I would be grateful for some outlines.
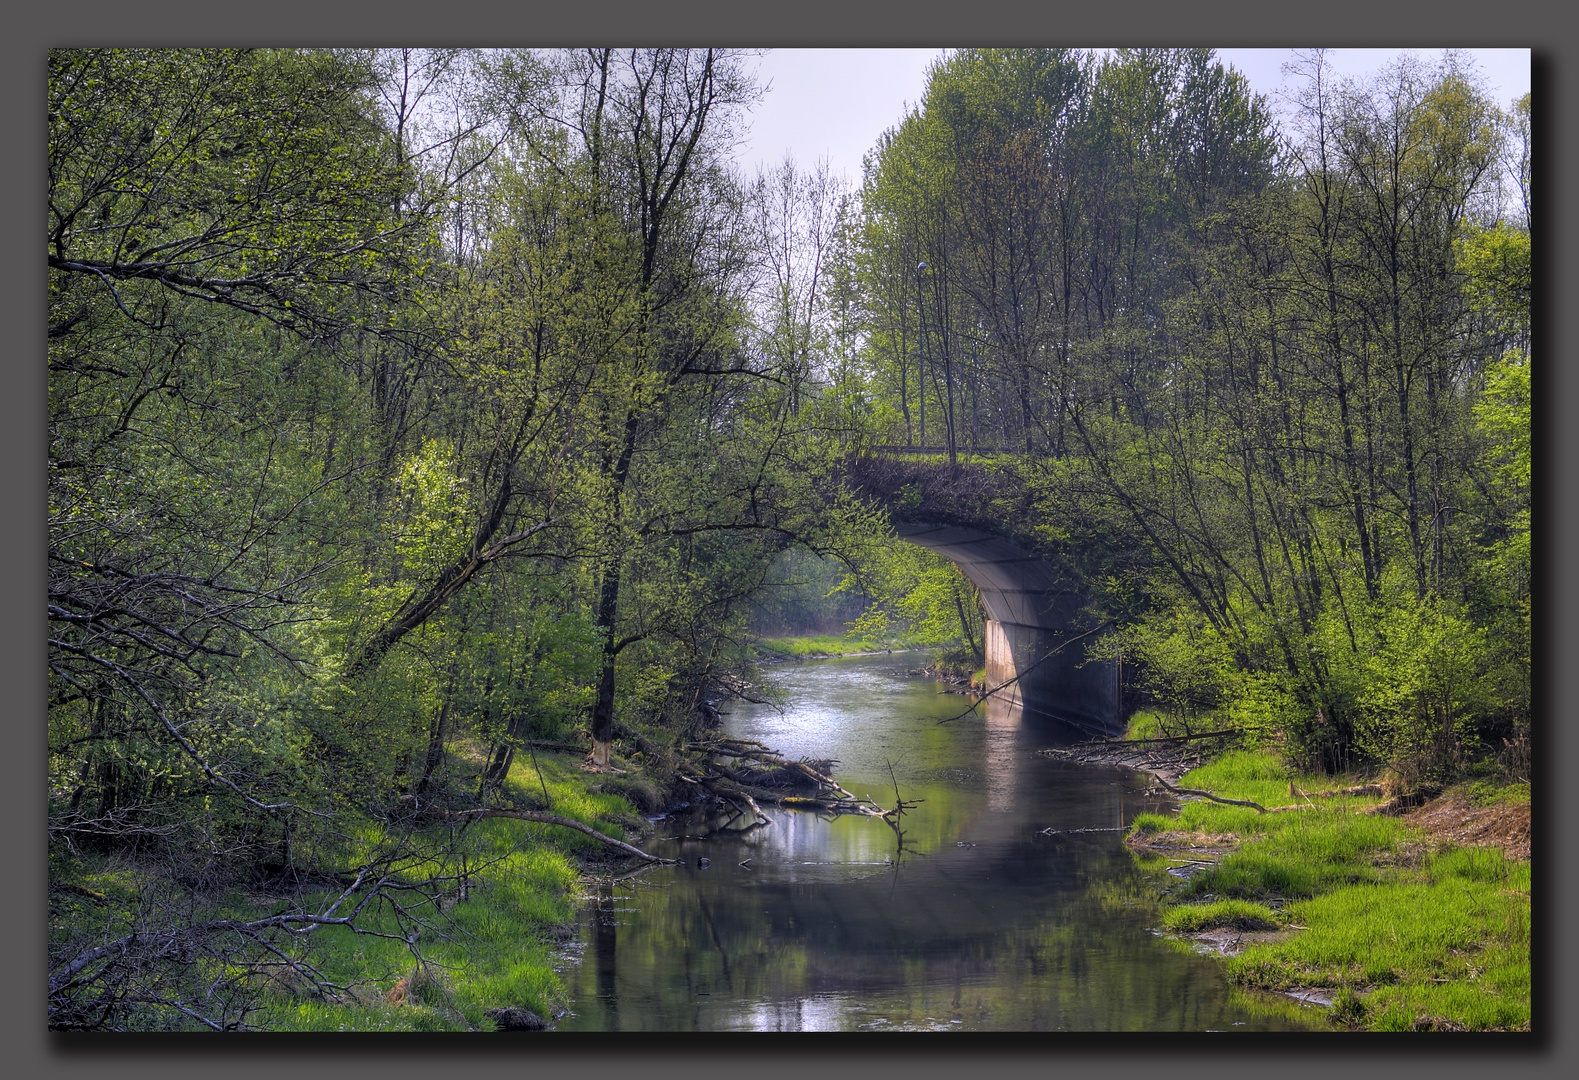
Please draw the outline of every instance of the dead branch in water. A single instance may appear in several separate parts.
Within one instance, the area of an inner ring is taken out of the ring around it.
[[[756,818],[758,825],[771,824],[771,820],[761,809],[759,803],[773,803],[785,806],[845,813],[881,814],[880,809],[859,800],[827,774],[835,763],[832,759],[792,761],[756,740],[718,736],[690,747],[704,753],[707,765],[681,769],[679,775],[683,781],[702,787],[743,813],[742,802]]]

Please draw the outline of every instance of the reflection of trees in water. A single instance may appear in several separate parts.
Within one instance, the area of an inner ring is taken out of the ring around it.
[[[906,860],[903,868],[855,883],[755,885],[694,870],[676,872],[671,885],[642,889],[621,942],[621,992],[628,1004],[641,1001],[642,1014],[617,1017],[604,977],[612,981],[612,956],[605,967],[604,943],[614,944],[613,926],[599,926],[597,987],[608,1030],[742,1026],[772,1030],[814,1030],[875,1024],[916,1025],[960,1019],[966,1027],[1189,1030],[1228,1025],[1240,1017],[1210,959],[1161,948],[1138,916],[1103,903],[1098,885],[1135,873],[1125,852],[1099,850],[1111,840],[1071,837],[1047,842],[1047,854],[1018,874],[973,867],[965,853]]]
[[[598,887],[596,907],[592,914],[592,924],[597,996],[605,1011],[607,1030],[619,1030],[618,998],[616,974],[618,914],[615,909],[615,897],[613,884],[605,884]]]
[[[1111,827],[1135,809],[1142,781],[1124,772],[1071,766],[1032,754],[1029,749],[1078,738],[1042,717],[988,708],[984,718],[940,726],[936,720],[958,711],[958,698],[940,697],[931,683],[900,685],[864,674],[892,660],[874,658],[794,674],[807,702],[750,730],[737,715],[732,733],[789,748],[804,727],[817,732],[816,752],[846,759],[839,777],[855,795],[923,802],[902,818],[902,846],[891,828],[869,818],[820,819],[813,814],[770,810],[774,824],[749,834],[678,843],[685,866],[653,868],[623,888],[635,898],[620,902],[618,1017],[599,970],[570,973],[580,984],[573,1027],[594,1030],[917,1028],[1180,1030],[1230,1026],[1297,1027],[1295,1020],[1255,1017],[1233,1001],[1215,960],[1169,949],[1147,929],[1155,923],[1139,871],[1113,833],[1040,836],[1045,827]]]

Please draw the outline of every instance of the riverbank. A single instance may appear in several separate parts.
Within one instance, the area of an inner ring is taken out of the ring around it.
[[[1139,862],[1166,873],[1162,927],[1184,946],[1222,955],[1232,982],[1243,987],[1275,991],[1327,1005],[1333,1026],[1358,1030],[1528,1031],[1530,1022],[1529,785],[1462,784],[1417,808],[1400,813],[1379,786],[1294,773],[1267,752],[1233,751],[1168,778],[1166,768],[1146,769],[1184,794],[1176,815],[1141,814],[1125,840]],[[1101,753],[1145,758],[1142,747],[1109,746]]]
[[[470,823],[454,837],[473,873],[461,875],[436,905],[399,917],[388,911],[367,922],[364,934],[331,925],[317,930],[304,959],[341,989],[336,1001],[287,976],[274,977],[262,998],[257,1027],[292,1031],[526,1031],[552,1027],[564,1011],[566,995],[562,974],[566,945],[575,936],[576,903],[591,879],[627,865],[595,840],[565,827],[491,818]],[[604,788],[610,778],[581,768],[581,754],[538,750],[536,760],[516,758],[506,783],[508,797],[515,805],[540,806],[621,840],[633,836],[643,822],[628,799]],[[425,867],[410,867],[405,873],[420,878]],[[415,951],[403,939],[415,933]]]
[[[809,660],[906,652],[935,647],[933,642],[920,640],[908,635],[850,637],[845,635],[813,635],[793,637],[759,638],[752,643],[761,661],[771,663],[792,660]]]

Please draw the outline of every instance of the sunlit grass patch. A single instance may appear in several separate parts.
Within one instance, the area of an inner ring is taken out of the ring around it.
[[[1502,784],[1481,780],[1465,784],[1463,790],[1465,795],[1471,802],[1481,806],[1528,803],[1531,799],[1531,789],[1528,783]]]
[[[558,755],[538,755],[535,767],[530,755],[517,754],[506,781],[506,793],[519,805],[538,808],[579,821],[617,839],[626,839],[622,821],[629,820],[633,812],[632,804],[616,793],[590,790],[589,777],[574,760]],[[555,843],[569,850],[590,854],[604,850],[598,841],[579,832],[551,825],[512,822],[506,835],[552,836]],[[544,787],[548,796],[544,806]],[[504,823],[495,818],[496,827]]]
[[[1289,906],[1286,917],[1307,931],[1285,942],[1253,946],[1229,962],[1231,976],[1246,984],[1274,988],[1296,986],[1346,986],[1363,993],[1365,1025],[1375,1027],[1413,1026],[1421,1016],[1443,1018],[1470,1028],[1517,1027],[1529,1020],[1529,919],[1528,864],[1506,863],[1496,851],[1460,851],[1432,859],[1424,879],[1339,888]]]
[[[551,1018],[565,991],[555,968],[558,928],[574,919],[574,894],[581,872],[573,857],[577,850],[601,854],[604,846],[582,834],[551,825],[497,818],[476,821],[452,838],[457,847],[444,857],[402,864],[398,875],[407,882],[433,876],[451,879],[435,903],[415,902],[417,894],[397,889],[393,894],[408,905],[403,915],[381,900],[358,921],[367,934],[339,926],[323,926],[305,940],[305,957],[327,982],[344,988],[336,1001],[302,979],[271,976],[261,1017],[265,1026],[287,1030],[360,1031],[493,1030],[489,1009],[523,1008]],[[540,781],[528,755],[517,756],[507,783],[507,793],[521,805],[539,805],[546,785],[551,811],[586,823],[616,837],[633,814],[630,804],[617,795],[589,790],[600,781],[560,755],[539,754]],[[347,843],[349,852],[363,854],[377,850],[384,838],[381,827],[370,823]]]
[[[1220,796],[1253,801],[1267,808],[1294,805],[1312,805],[1312,801],[1300,793],[1331,791],[1361,785],[1363,778],[1356,776],[1333,777],[1299,772],[1287,767],[1272,753],[1265,751],[1232,751],[1187,773],[1179,780],[1179,786],[1210,791]],[[1372,804],[1378,800],[1365,796],[1338,796],[1322,798],[1313,804],[1320,808],[1356,808]]]
[[[287,986],[276,987],[268,1011],[271,1024],[290,1030],[488,1030],[488,1008],[520,1006],[549,1016],[563,988],[553,966],[552,929],[574,917],[571,895],[578,871],[562,851],[529,842],[517,851],[481,860],[486,868],[464,898],[409,913],[422,922],[421,927],[383,907],[364,920],[368,934],[359,934],[335,925],[315,931],[308,958],[327,980],[350,988],[343,1002],[290,994]],[[479,822],[478,831],[484,849],[497,844],[498,837],[485,837],[484,832],[506,832],[521,822]],[[419,963],[400,936],[414,932],[423,961]]]
[[[1331,1015],[1335,1025],[1390,1030],[1520,1029],[1528,1026],[1530,1013],[1529,937],[1530,863],[1509,860],[1495,847],[1462,847],[1431,854],[1422,833],[1403,819],[1361,812],[1375,798],[1341,797],[1306,800],[1299,792],[1348,787],[1355,780],[1295,775],[1267,754],[1238,752],[1227,755],[1185,776],[1179,784],[1274,807],[1302,804],[1303,809],[1269,813],[1202,800],[1185,802],[1176,818],[1140,814],[1131,835],[1135,839],[1166,832],[1207,835],[1234,833],[1242,840],[1238,849],[1174,889],[1175,905],[1164,912],[1164,925],[1183,934],[1224,924],[1234,911],[1254,911],[1257,901],[1290,901],[1271,915],[1297,931],[1285,941],[1253,943],[1227,963],[1233,980],[1249,988],[1329,987],[1338,989]],[[1516,802],[1528,797],[1528,785],[1469,785],[1470,800]]]
[[[1404,829],[1395,819],[1329,810],[1279,816],[1259,837],[1189,883],[1194,894],[1215,893],[1244,898],[1273,897],[1308,897],[1323,889],[1376,880],[1378,872],[1368,857],[1396,842]]]
[[[1433,881],[1443,881],[1454,878],[1483,883],[1497,883],[1527,893],[1530,887],[1531,863],[1507,860],[1498,849],[1486,847],[1465,847],[1451,849],[1432,856],[1426,864],[1426,872]]]
[[[1135,816],[1131,823],[1131,836],[1155,834],[1177,828],[1177,823],[1174,818],[1160,814],[1148,813],[1142,813]]]
[[[1531,993],[1528,954],[1495,945],[1481,952],[1479,974],[1473,979],[1435,983],[1410,983],[1382,987],[1364,997],[1368,1027],[1377,1030],[1410,1030],[1440,1024],[1441,1019],[1470,1030],[1519,1030],[1529,1026]]]
[[[756,639],[755,646],[762,654],[792,659],[808,659],[923,648],[940,644],[938,641],[914,635],[833,635],[829,634]]]
[[[1154,712],[1142,710],[1134,713],[1127,722],[1126,733],[1126,739],[1143,739],[1160,737],[1164,735],[1161,716]]]
[[[309,1000],[276,1007],[268,1011],[269,1026],[280,1030],[322,1032],[447,1031],[456,1029],[454,1023],[437,1010],[423,1006],[380,1004],[366,1006]]]
[[[1240,900],[1223,900],[1209,903],[1182,905],[1170,908],[1164,914],[1163,924],[1167,929],[1181,933],[1192,933],[1208,929],[1225,928],[1240,930],[1273,930],[1282,927],[1288,921],[1282,914],[1264,905]]]

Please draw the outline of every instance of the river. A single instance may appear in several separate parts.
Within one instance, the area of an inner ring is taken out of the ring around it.
[[[836,758],[835,776],[848,790],[892,806],[895,792],[919,804],[902,818],[903,840],[882,820],[855,816],[830,817],[764,806],[773,824],[750,832],[710,832],[723,818],[679,813],[660,821],[647,850],[684,861],[594,888],[563,974],[572,999],[558,1031],[864,1030],[1099,1031],[1301,1030],[1324,1026],[1321,1011],[1229,987],[1220,961],[1158,935],[1155,898],[1163,870],[1140,867],[1121,842],[1123,828],[1138,812],[1166,810],[1173,804],[1145,795],[1146,779],[1130,771],[1077,765],[1038,755],[1033,750],[1081,738],[1079,733],[999,705],[950,722],[969,702],[903,670],[921,656],[893,654],[785,665],[774,674],[790,695],[785,710],[736,703],[724,723],[729,734],[761,741],[789,757]]]

